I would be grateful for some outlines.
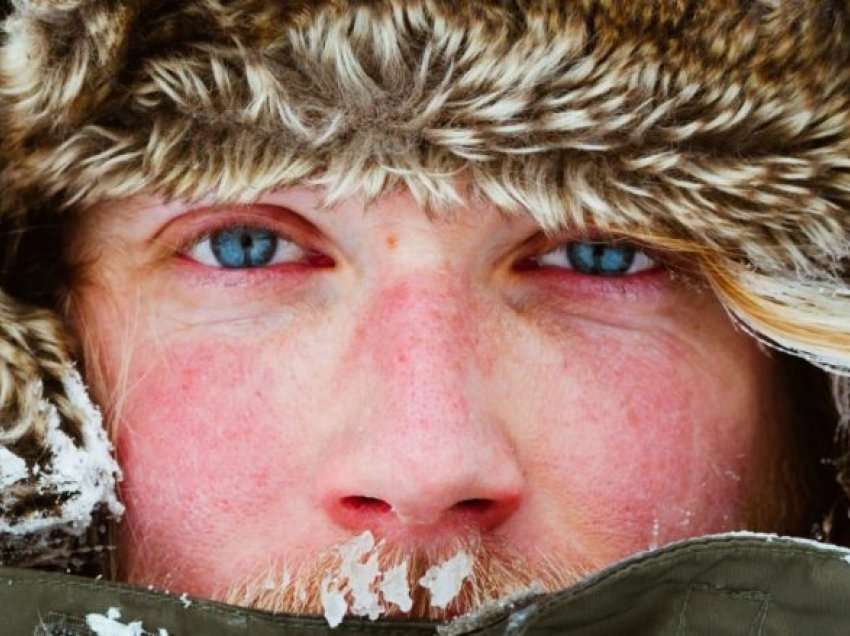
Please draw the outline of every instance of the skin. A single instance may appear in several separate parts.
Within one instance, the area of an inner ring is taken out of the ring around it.
[[[559,267],[536,267],[528,260],[580,235],[543,239],[530,217],[507,217],[478,202],[450,218],[429,219],[406,193],[386,195],[367,209],[355,198],[329,210],[319,210],[319,191],[294,189],[267,194],[256,206],[166,205],[152,197],[106,202],[86,212],[75,226],[69,257],[78,270],[70,305],[87,353],[87,368],[97,399],[107,408],[125,477],[121,490],[128,509],[120,530],[120,560],[127,580],[206,596],[272,562],[297,562],[368,529],[400,549],[431,548],[470,534],[496,538],[533,564],[546,558],[598,568],[639,550],[693,535],[752,527],[756,503],[776,492],[785,428],[777,363],[734,327],[712,294],[661,267],[619,278],[594,277]],[[221,270],[192,260],[191,240],[215,227],[248,222],[273,229],[313,252],[286,263],[253,270]]]

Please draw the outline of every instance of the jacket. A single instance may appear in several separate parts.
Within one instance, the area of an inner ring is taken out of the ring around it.
[[[117,584],[30,570],[0,569],[0,605],[3,609],[3,635],[89,636],[91,621],[103,620],[112,608],[118,624],[145,630],[119,633],[170,635],[263,636],[304,636],[320,634],[347,634],[529,636],[552,634],[575,636],[717,636],[751,636],[813,634],[820,636],[846,635],[850,621],[850,550],[787,538],[742,533],[690,540],[625,560],[557,594],[542,595],[441,624],[404,620],[372,622],[362,619],[348,619],[332,630],[321,617],[274,615]]]

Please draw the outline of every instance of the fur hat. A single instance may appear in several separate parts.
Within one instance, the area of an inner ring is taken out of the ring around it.
[[[245,201],[270,188],[301,183],[324,186],[329,203],[356,191],[370,198],[403,187],[431,211],[462,203],[465,195],[491,202],[508,213],[531,214],[545,229],[592,224],[604,232],[629,236],[690,254],[730,313],[756,337],[839,375],[850,372],[850,4],[843,0],[268,0],[15,0],[0,51],[0,95],[2,216],[12,234],[26,231],[29,223],[103,200],[151,190],[172,197]],[[45,437],[22,419],[35,396],[53,392],[57,409],[72,430],[80,420],[65,414],[59,361],[69,369],[60,320],[21,307],[27,285],[13,255],[2,281],[19,295],[0,299],[0,382],[9,452],[32,458]],[[847,382],[834,380],[839,416],[850,418]],[[55,379],[41,393],[31,388],[41,377]],[[12,511],[0,498],[0,516]],[[100,466],[102,480],[116,473]]]

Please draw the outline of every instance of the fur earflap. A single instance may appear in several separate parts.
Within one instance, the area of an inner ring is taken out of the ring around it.
[[[94,518],[103,514],[119,517],[123,509],[115,494],[116,481],[121,478],[99,413],[88,398],[81,379],[63,348],[62,328],[47,311],[24,308],[0,292],[0,563],[7,565],[36,565],[58,567],[78,567],[88,563],[93,555],[85,553],[81,539],[87,532]]]

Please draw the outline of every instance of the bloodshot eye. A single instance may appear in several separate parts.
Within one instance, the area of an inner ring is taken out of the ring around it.
[[[635,274],[655,268],[658,264],[644,252],[630,245],[607,242],[587,241],[589,242],[569,242],[537,257],[539,266],[556,267],[573,270],[581,274],[596,276],[625,276]]]
[[[201,264],[211,267],[234,269],[257,268],[303,259],[306,254],[305,250],[296,244],[281,237],[273,231],[261,227],[241,226],[234,226],[215,231],[202,238],[187,251],[187,256]]]

